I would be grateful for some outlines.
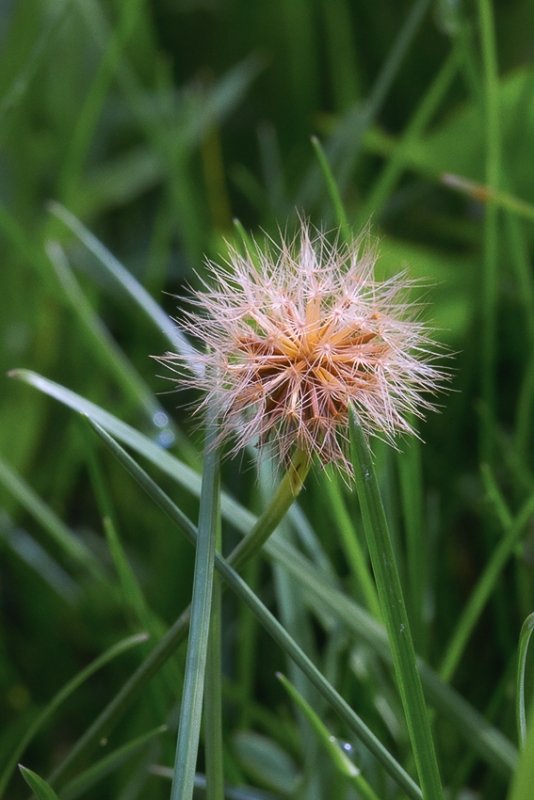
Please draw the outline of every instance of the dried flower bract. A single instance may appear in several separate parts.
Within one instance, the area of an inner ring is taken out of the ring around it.
[[[439,388],[445,375],[433,365],[435,355],[423,322],[416,320],[415,307],[405,299],[409,282],[402,274],[381,283],[374,279],[375,252],[358,240],[349,246],[330,241],[325,234],[302,222],[299,238],[263,249],[254,244],[250,250],[231,249],[225,266],[209,263],[210,278],[202,291],[196,292],[183,318],[183,327],[205,347],[196,356],[168,354],[160,360],[173,365],[183,383],[203,389],[204,395],[200,408],[209,406],[219,417],[222,437],[232,437],[234,452],[251,443],[269,447],[283,461],[298,449],[351,472],[346,454],[349,425],[349,408],[352,403],[365,430],[391,440],[397,432],[413,432],[409,419],[432,407],[429,397]]]

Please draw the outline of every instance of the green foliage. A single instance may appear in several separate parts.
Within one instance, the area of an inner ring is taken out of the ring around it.
[[[451,393],[441,399],[442,411],[419,427],[423,442],[400,442],[398,453],[374,441],[375,466],[410,622],[441,778],[448,797],[527,800],[531,793],[534,716],[524,711],[532,694],[533,530],[534,476],[534,235],[532,3],[459,2],[351,3],[347,0],[253,3],[74,0],[7,2],[0,25],[0,230],[3,242],[0,281],[1,374],[5,376],[0,397],[0,509],[2,648],[0,652],[0,795],[5,798],[52,797],[168,798],[183,686],[196,531],[202,476],[202,437],[187,405],[193,395],[178,395],[150,356],[190,346],[169,318],[179,316],[182,296],[204,278],[204,257],[224,257],[226,242],[294,228],[298,211],[324,227],[341,226],[344,236],[357,235],[368,223],[380,241],[379,272],[386,276],[402,269],[425,285],[422,312],[451,351]],[[222,758],[228,798],[420,797],[416,764],[395,675],[355,494],[338,478],[313,467],[297,503],[241,577],[218,555],[214,565],[223,582],[219,659],[208,654],[208,677],[222,664],[223,680],[209,697],[215,726],[218,691],[222,691]],[[247,456],[221,464],[222,553],[232,552],[260,519],[276,525],[287,509],[269,471],[259,475]],[[218,738],[202,732],[195,784],[201,797]],[[122,443],[137,460],[115,459],[82,417],[91,417],[116,455]],[[289,675],[286,694],[275,677],[277,671]]]

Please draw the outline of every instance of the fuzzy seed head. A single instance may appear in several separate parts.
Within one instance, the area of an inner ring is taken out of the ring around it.
[[[231,438],[234,453],[250,443],[266,447],[284,462],[298,449],[326,464],[332,462],[350,474],[352,468],[346,454],[349,435],[349,409],[352,404],[365,431],[392,441],[398,432],[415,433],[409,420],[434,406],[430,399],[446,377],[433,363],[436,356],[424,324],[416,318],[416,308],[405,299],[410,283],[403,274],[383,282],[374,280],[375,251],[364,246],[361,239],[349,245],[331,244],[325,234],[302,222],[299,238],[262,249],[256,244],[242,252],[231,248],[224,267],[209,261],[209,279],[202,290],[195,293],[182,319],[183,328],[204,346],[196,355],[168,353],[159,360],[172,365],[183,385],[198,387],[204,394],[198,408],[208,408],[219,417],[222,438]]]

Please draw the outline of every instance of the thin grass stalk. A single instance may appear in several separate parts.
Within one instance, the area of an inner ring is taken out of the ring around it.
[[[527,737],[527,725],[525,703],[525,690],[526,662],[528,647],[534,628],[534,613],[531,613],[525,620],[521,629],[518,662],[516,690],[516,712],[519,748],[524,749]]]
[[[219,524],[219,455],[216,447],[217,425],[216,420],[209,420],[207,427],[204,466],[202,480],[198,529],[190,620],[190,625],[174,770],[171,792],[171,800],[192,800],[200,733],[213,590],[216,535]]]
[[[416,658],[395,556],[370,452],[366,439],[355,413],[351,411],[351,444],[357,491],[361,509],[363,524],[379,597],[392,653],[392,658],[422,790],[425,800],[442,800],[443,794],[430,723],[419,674],[416,663]]]
[[[223,745],[222,706],[222,673],[221,650],[222,644],[221,625],[222,603],[222,589],[219,575],[215,574],[214,579],[206,669],[206,680],[204,704],[204,736],[206,771],[206,800],[224,800],[224,768]],[[222,540],[220,524],[216,533],[216,552],[222,552]]]
[[[496,336],[496,327],[498,276],[498,206],[489,196],[485,209],[484,234],[484,269],[482,277],[482,304],[483,326],[482,365],[482,395],[487,414],[481,417],[482,425],[480,444],[483,459],[489,461],[493,447],[492,431],[495,427],[495,378],[497,341]],[[478,10],[480,22],[485,101],[484,126],[486,133],[486,162],[485,166],[486,182],[489,188],[494,191],[498,190],[501,177],[501,137],[499,113],[499,91],[496,48],[492,3],[488,0],[478,0]]]

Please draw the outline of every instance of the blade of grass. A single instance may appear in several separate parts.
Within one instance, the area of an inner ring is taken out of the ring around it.
[[[482,351],[482,396],[487,412],[480,435],[481,452],[484,460],[490,461],[493,440],[491,432],[495,423],[496,337],[496,326],[498,279],[498,206],[490,199],[486,206],[484,225],[484,268],[482,276],[482,312],[483,322]],[[485,104],[483,124],[486,141],[486,183],[494,190],[499,190],[501,178],[501,137],[499,107],[499,88],[494,23],[492,4],[490,0],[478,0],[478,11],[481,34],[481,45],[485,91]]]
[[[209,637],[206,668],[206,680],[204,704],[204,741],[207,785],[206,792],[206,800],[224,800],[225,795],[224,786],[224,770],[222,716],[222,663],[221,659],[222,637],[221,625],[222,603],[222,589],[219,575],[215,575],[214,580]],[[222,538],[219,524],[216,537],[216,550],[220,553],[222,549]]]
[[[327,610],[347,629],[356,642],[364,641],[388,663],[392,664],[392,656],[384,628],[351,599],[325,579],[323,575],[300,554],[283,541],[273,540],[267,544],[270,555],[283,563],[294,579],[308,588],[307,596],[318,614]],[[422,659],[418,659],[418,667],[427,697],[443,718],[450,721],[458,735],[490,765],[508,777],[515,767],[517,759],[517,752],[509,740],[449,686],[442,681]]]
[[[378,114],[384,103],[409,49],[430,5],[430,0],[417,0],[413,4],[374,84],[369,97],[363,108],[360,102],[347,113],[338,125],[336,131],[324,148],[334,175],[339,191],[343,192],[360,151],[364,134]],[[304,180],[299,193],[297,205],[307,207],[314,202],[319,194],[319,181],[315,164]]]
[[[0,482],[5,487],[42,527],[69,560],[99,579],[103,578],[103,572],[94,555],[65,525],[62,521],[20,476],[16,474],[6,462],[0,458]]]
[[[89,768],[65,785],[61,792],[61,800],[73,800],[85,793],[108,774],[129,760],[148,744],[168,730],[167,725],[161,725],[128,742],[107,755],[95,763]]]
[[[377,595],[366,557],[361,546],[355,527],[345,505],[338,477],[331,474],[324,484],[324,489],[328,497],[330,507],[334,513],[340,538],[340,542],[348,565],[354,577],[354,582],[362,594],[368,609],[377,620],[381,620],[381,613]]]
[[[351,237],[351,232],[350,228],[341,196],[330,166],[321,144],[317,136],[311,136],[311,142],[321,169],[334,212],[337,225],[341,230],[344,241],[348,242]]]
[[[371,216],[379,214],[394,189],[396,183],[405,168],[405,152],[418,138],[429,124],[457,74],[459,66],[459,48],[455,48],[444,62],[439,72],[432,81],[426,94],[419,104],[416,112],[412,118],[372,189],[362,209],[358,212],[356,229],[367,223]]]
[[[50,212],[66,226],[85,246],[97,259],[107,272],[123,290],[146,315],[168,341],[170,345],[184,355],[192,355],[195,350],[178,328],[156,302],[133,276],[87,228],[69,211],[60,204],[53,201],[49,205]]]
[[[426,540],[423,534],[423,478],[421,460],[421,446],[419,440],[414,440],[407,446],[402,454],[398,453],[396,458],[399,475],[405,536],[406,540],[407,578],[409,586],[408,605],[414,641],[419,652],[422,652],[423,640],[423,613],[425,597],[425,577],[428,573],[426,558]]]
[[[505,533],[497,546],[493,550],[492,554],[468,600],[447,646],[439,673],[443,681],[450,682],[460,661],[471,634],[486,604],[491,597],[503,568],[514,551],[534,510],[534,493],[524,504],[515,518],[509,517],[505,520],[500,519],[504,525]],[[482,470],[490,497],[497,508],[503,503],[502,498],[487,466]]]
[[[534,699],[530,705],[530,722],[525,743],[518,766],[513,779],[511,788],[508,796],[508,800],[531,800],[534,781]]]
[[[207,426],[204,463],[200,500],[200,506],[188,642],[174,770],[171,792],[171,800],[192,800],[201,723],[214,577],[215,544],[219,520],[219,456],[216,447],[217,425],[216,420],[210,420]]]
[[[26,731],[9,758],[0,777],[0,797],[3,795],[19,759],[38,733],[51,718],[62,704],[85,682],[94,674],[114,659],[136,646],[147,641],[148,637],[144,632],[126,638],[115,644],[95,659],[72,679],[60,690],[31,724]]]
[[[319,716],[291,682],[282,673],[277,673],[277,677],[292,699],[306,717],[337,770],[351,783],[355,786],[358,792],[364,800],[379,800],[377,795],[362,776],[359,769],[344,751],[336,739],[324,724]]]
[[[112,338],[100,319],[94,312],[71,269],[63,249],[57,242],[51,241],[46,244],[46,251],[65,296],[75,314],[76,321],[86,336],[93,356],[100,359],[101,364],[107,368],[113,377],[122,387],[126,395],[131,398],[135,406],[143,409],[152,422],[154,415],[163,411],[162,407],[155,399],[147,386],[131,365],[125,355]]]
[[[19,765],[19,769],[24,779],[39,800],[60,800],[60,799],[55,792],[43,778],[36,773],[22,765]]]
[[[394,552],[369,448],[355,414],[351,411],[351,442],[357,492],[360,504],[364,529],[377,586],[378,594],[392,652],[392,658],[423,794],[427,800],[439,800],[443,795],[429,718],[416,661],[414,649]]]
[[[521,629],[519,641],[519,650],[516,689],[516,710],[518,734],[518,741],[521,749],[524,749],[527,741],[527,725],[525,703],[525,688],[526,662],[528,647],[532,633],[534,629],[534,612],[525,619]]]

